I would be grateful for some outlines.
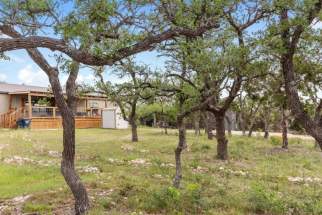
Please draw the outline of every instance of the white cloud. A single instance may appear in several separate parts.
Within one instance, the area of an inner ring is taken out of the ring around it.
[[[18,72],[18,78],[20,82],[26,84],[30,85],[43,86],[45,87],[49,85],[48,77],[46,75],[43,71],[38,69],[39,70],[32,69],[34,68],[30,65],[28,65],[22,69]]]
[[[2,73],[0,73],[0,81],[2,82],[7,80],[7,75]]]
[[[46,74],[42,70],[38,69],[34,69],[34,67],[30,65],[28,65],[22,69],[18,72],[18,78],[20,83],[23,83],[29,85],[42,86],[47,87],[49,84],[48,78]],[[86,84],[94,85],[96,81],[95,76],[92,74],[79,74],[77,79],[77,83],[81,84],[85,83]],[[63,87],[64,85],[65,87],[68,76],[68,74],[61,73],[59,77],[60,78],[60,82]],[[1,77],[0,75],[0,79],[1,81]]]
[[[77,83],[81,84],[83,83],[93,85],[95,84],[96,80],[95,76],[92,74],[85,75],[79,74],[77,79]]]

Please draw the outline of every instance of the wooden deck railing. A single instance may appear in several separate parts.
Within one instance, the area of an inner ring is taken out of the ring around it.
[[[32,118],[52,118],[61,117],[61,114],[58,108],[57,107],[45,106],[33,106],[32,109]],[[77,111],[76,114],[77,117],[90,117],[94,118],[96,117],[100,118],[101,116],[101,109],[99,108],[88,108],[90,109],[82,108],[78,107],[76,111]]]
[[[29,108],[24,108],[22,107],[4,114],[0,114],[0,128],[15,128],[17,124],[17,120],[21,118],[29,118]],[[56,107],[34,106],[31,108],[32,114],[31,114],[33,121],[42,119],[47,120],[47,121],[51,119],[53,120],[61,118],[61,114],[58,108]],[[78,108],[76,115],[77,120],[82,123],[83,124],[79,127],[85,127],[90,125],[84,125],[85,121],[79,121],[80,119],[84,119],[84,120],[88,119],[90,123],[91,122],[95,121],[95,123],[99,122],[94,120],[95,118],[99,120],[101,117],[101,109],[95,108],[86,109],[84,108]]]
[[[22,107],[4,114],[1,114],[0,117],[0,127],[7,128],[15,128],[17,124],[18,123],[16,123],[18,119],[24,117],[24,108]]]

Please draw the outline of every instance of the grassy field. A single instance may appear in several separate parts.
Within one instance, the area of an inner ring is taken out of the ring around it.
[[[209,142],[204,135],[196,137],[192,133],[188,134],[188,149],[183,154],[183,177],[181,190],[171,187],[174,173],[174,151],[177,141],[177,133],[174,129],[169,135],[163,135],[159,129],[139,128],[140,141],[135,144],[130,143],[130,130],[114,130],[92,129],[77,130],[77,169],[89,192],[92,208],[89,214],[232,214],[322,214],[322,153],[313,147],[313,142],[309,140],[290,139],[290,150],[280,150],[280,138],[274,137],[267,140],[257,136],[251,138],[236,136],[229,138],[230,161],[225,162],[214,159],[216,147],[215,140]],[[73,199],[60,173],[60,153],[62,149],[62,130],[45,131],[13,130],[0,130],[0,214],[30,213],[43,214],[68,214],[73,206]]]

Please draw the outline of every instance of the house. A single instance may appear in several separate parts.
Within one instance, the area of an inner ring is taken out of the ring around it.
[[[31,128],[38,128],[45,129],[58,128],[62,127],[62,122],[60,112],[55,103],[55,99],[49,88],[45,87],[0,83],[0,128],[12,128],[16,127],[16,121],[21,118],[25,118],[32,119]],[[115,105],[107,100],[106,96],[98,92],[93,93],[86,93],[79,96],[77,103],[76,117],[75,120],[76,128],[96,128],[101,127],[102,119],[102,109],[107,108],[117,109],[116,105]]]

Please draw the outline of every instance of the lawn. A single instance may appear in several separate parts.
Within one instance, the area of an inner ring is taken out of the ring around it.
[[[183,154],[183,177],[181,189],[176,189],[171,186],[174,173],[174,151],[177,141],[177,131],[172,129],[169,135],[162,134],[160,129],[139,128],[139,142],[135,144],[130,143],[130,130],[115,130],[89,129],[77,130],[77,147],[76,163],[78,171],[88,190],[92,208],[89,214],[257,214],[322,214],[322,154],[310,140],[290,139],[289,151],[279,149],[280,139],[276,137],[265,140],[259,136],[249,137],[234,136],[229,138],[230,159],[225,163],[214,158],[216,147],[215,140],[207,140],[205,135],[194,136],[192,131],[188,133],[188,149]],[[73,199],[60,173],[60,152],[62,148],[62,130],[47,131],[39,130],[0,130],[0,214],[12,214],[13,212],[47,214],[68,214],[73,206]]]

